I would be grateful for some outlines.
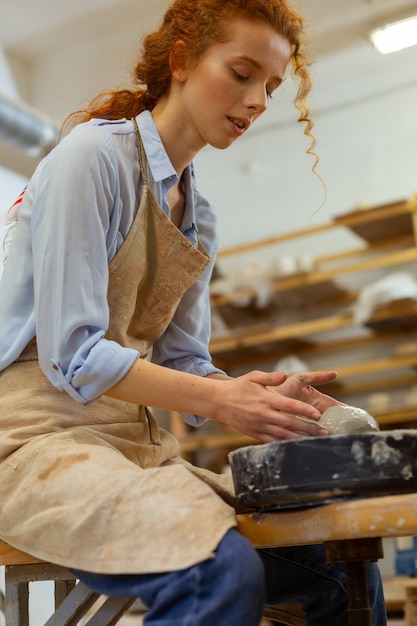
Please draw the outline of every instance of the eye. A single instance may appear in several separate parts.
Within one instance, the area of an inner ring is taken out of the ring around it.
[[[278,81],[274,81],[270,83],[266,86],[266,89],[267,95],[269,99],[273,99],[273,93],[281,86],[283,82],[282,80]]]
[[[242,81],[246,81],[248,80],[248,76],[242,74],[236,70],[234,69],[232,69],[232,71],[234,75],[237,79],[237,80]]]
[[[267,95],[269,99],[273,99],[273,93],[279,88],[282,83],[282,80],[280,83],[276,83],[274,80],[274,82],[266,86],[266,89]]]

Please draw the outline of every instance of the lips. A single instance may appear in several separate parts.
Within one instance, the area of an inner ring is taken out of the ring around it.
[[[233,134],[237,137],[239,137],[243,135],[250,125],[250,123],[248,119],[233,117],[229,116],[227,117],[229,124],[230,128]]]
[[[229,115],[228,119],[236,126],[241,130],[245,131],[249,126],[249,122],[248,121],[241,118],[231,117]]]

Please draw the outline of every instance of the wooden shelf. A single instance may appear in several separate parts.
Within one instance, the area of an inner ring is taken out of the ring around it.
[[[404,200],[379,206],[365,210],[356,210],[335,218],[334,222],[338,224],[342,224],[350,228],[353,232],[361,237],[369,243],[373,243],[383,240],[391,239],[403,235],[407,235],[413,231],[413,215],[416,210],[417,200],[417,195],[416,195],[408,201]]]
[[[417,354],[409,356],[391,356],[370,361],[363,361],[351,365],[347,365],[337,368],[338,376],[342,379],[350,377],[360,376],[383,372],[391,372],[398,369],[409,368],[417,369]]]
[[[326,392],[343,400],[350,396],[363,397],[363,408],[367,407],[367,395],[377,392],[396,393],[391,410],[374,415],[382,429],[417,427],[417,407],[405,406],[408,390],[417,385],[417,348],[413,350],[413,337],[417,347],[417,299],[410,297],[376,308],[364,325],[355,322],[355,310],[360,282],[366,283],[391,271],[413,268],[417,259],[417,195],[410,199],[383,205],[366,210],[355,210],[337,217],[329,223],[290,232],[219,251],[220,259],[256,251],[274,245],[274,252],[279,254],[279,245],[291,241],[299,241],[304,251],[303,238],[329,233],[337,229],[356,235],[358,243],[314,259],[312,271],[281,277],[269,277],[270,300],[262,309],[256,306],[257,291],[255,283],[229,291],[221,278],[214,281],[211,297],[212,306],[224,321],[227,330],[213,334],[210,345],[214,363],[226,371],[254,369],[267,362],[275,363],[283,357],[294,354],[301,358],[321,359],[338,372],[338,380],[326,386]],[[223,462],[228,451],[258,442],[253,439],[220,425],[209,424],[193,431],[186,426],[176,428],[182,453],[189,456],[203,450],[210,454],[219,455]]]
[[[415,332],[417,329],[417,301],[410,298],[407,298],[379,307],[374,312],[371,318],[366,322],[366,326],[379,333],[386,332],[394,329],[408,332],[410,331]]]
[[[339,227],[359,235],[367,244],[335,254],[319,257],[314,262],[315,269],[310,272],[299,273],[271,280],[269,288],[272,294],[277,293],[282,297],[285,292],[298,291],[297,297],[305,302],[314,301],[324,302],[339,296],[345,291],[345,287],[337,282],[338,277],[375,270],[379,270],[414,262],[417,258],[417,194],[410,199],[384,205],[367,210],[357,210],[335,218],[332,222],[233,247],[219,251],[218,258],[235,255],[259,249],[331,230]],[[216,281],[213,282],[212,304],[217,308],[244,299],[255,299],[257,294],[256,288],[237,288],[231,293],[216,293],[215,289]],[[336,262],[338,266],[329,268],[325,267]]]
[[[286,354],[311,351],[315,345],[317,350],[330,350],[340,347],[337,340],[327,342],[325,346],[319,346],[308,336],[328,333],[354,327],[354,315],[352,309],[346,309],[329,316],[286,324],[282,326],[268,325],[255,329],[239,329],[227,333],[214,335],[210,344],[211,353],[215,362],[219,367],[232,366],[235,362],[243,363],[252,359],[277,360]],[[366,327],[375,333],[388,332],[395,332],[400,336],[407,337],[410,331],[417,332],[417,301],[409,299],[404,299],[388,306],[379,308],[366,323]]]
[[[337,282],[337,278],[346,275],[350,276],[361,272],[391,268],[417,261],[417,249],[413,243],[412,247],[378,256],[365,259],[336,268],[294,275],[270,282],[269,289],[271,294],[280,293],[281,297],[287,297],[286,306],[289,299],[297,299],[300,306],[321,303],[334,299],[346,293],[346,289]],[[212,295],[212,304],[217,308],[246,299],[255,300],[258,292],[253,288],[241,288],[229,293]]]
[[[382,429],[395,427],[395,425],[402,424],[417,424],[417,406],[413,407],[399,407],[390,411],[385,412],[376,414],[375,418]]]

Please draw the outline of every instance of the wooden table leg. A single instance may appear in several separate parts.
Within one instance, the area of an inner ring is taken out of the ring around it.
[[[378,538],[373,538],[369,539],[360,539],[336,541],[325,543],[325,548],[326,560],[331,563],[344,562],[346,566],[347,577],[349,626],[373,626],[372,610],[369,599],[369,592],[366,568],[366,561],[375,561],[383,557],[382,539]]]

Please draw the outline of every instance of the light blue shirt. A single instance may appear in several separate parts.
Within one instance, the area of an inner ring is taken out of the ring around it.
[[[97,399],[124,376],[140,354],[105,338],[110,316],[107,302],[108,264],[125,240],[138,206],[141,188],[135,133],[131,120],[108,121],[96,119],[76,127],[39,165],[27,187],[21,204],[18,223],[0,282],[0,371],[12,363],[36,334],[40,368],[56,388],[66,392],[77,402],[87,405]],[[190,166],[183,175],[186,204],[180,230],[189,241],[197,246],[197,235],[213,261],[184,296],[169,327],[153,347],[152,362],[201,376],[220,371],[212,364],[208,348],[211,327],[208,286],[217,249],[215,215],[211,205],[198,193]],[[164,211],[169,215],[167,192],[179,180],[164,148],[150,113],[146,111],[137,118],[148,161],[148,183]],[[182,415],[187,422],[197,425],[203,421],[199,416]]]

